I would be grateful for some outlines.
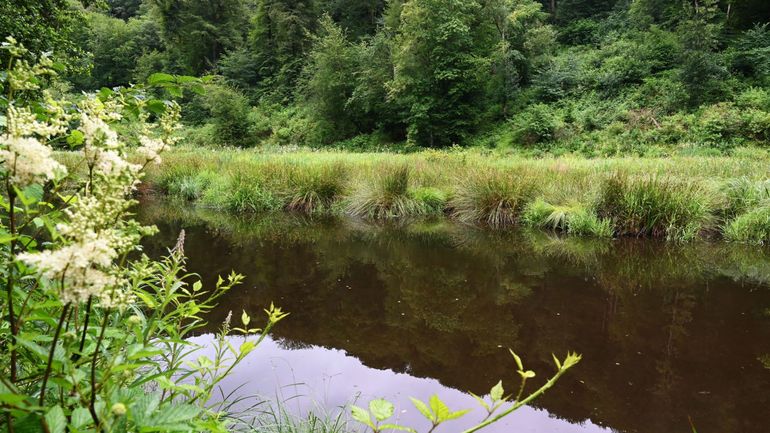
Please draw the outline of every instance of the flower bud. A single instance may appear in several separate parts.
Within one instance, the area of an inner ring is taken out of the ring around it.
[[[116,416],[121,416],[125,415],[127,410],[126,406],[122,403],[116,403],[112,405],[111,410],[112,414]]]

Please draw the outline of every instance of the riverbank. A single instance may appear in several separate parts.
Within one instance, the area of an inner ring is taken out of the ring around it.
[[[165,155],[163,164],[148,170],[145,189],[202,206],[235,213],[283,210],[311,214],[347,214],[367,219],[380,220],[442,216],[464,223],[488,226],[499,229],[520,225],[575,235],[599,237],[638,236],[683,241],[701,237],[760,243],[770,240],[770,157],[766,151],[752,149],[736,152],[730,157],[623,158],[593,159],[570,157],[535,159],[512,155],[486,154],[479,151],[426,151],[410,154],[323,152],[304,150],[285,153],[222,149],[178,149]]]

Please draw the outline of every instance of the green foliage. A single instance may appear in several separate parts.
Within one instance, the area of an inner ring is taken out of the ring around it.
[[[474,31],[480,8],[477,3],[458,0],[412,0],[403,6],[399,30],[395,40],[394,61],[395,73],[391,88],[391,97],[396,99],[406,110],[406,121],[409,140],[427,147],[445,146],[461,142],[473,128],[480,111],[480,97],[482,93],[481,72],[485,53],[479,44],[478,35]]]
[[[172,71],[185,74],[198,75],[210,70],[227,50],[237,47],[244,42],[248,16],[245,2],[238,0],[193,0],[189,1],[169,0],[152,0],[148,2],[152,7],[153,13],[161,27],[161,33]]]
[[[458,184],[450,203],[453,216],[461,222],[470,223],[482,223],[494,227],[505,227],[514,224],[518,219],[525,206],[533,197],[536,186],[533,177],[527,172],[506,172],[489,168],[488,170],[471,173]]]
[[[728,223],[724,229],[724,234],[725,238],[732,241],[762,244],[770,241],[770,207],[762,206],[751,210],[738,216],[733,220]]]
[[[430,209],[428,202],[416,199],[410,189],[411,170],[407,165],[386,167],[373,174],[367,183],[363,184],[351,195],[346,211],[353,216],[375,219],[401,218],[426,214]]]
[[[580,203],[569,205],[555,206],[541,199],[537,199],[526,207],[522,216],[522,224],[537,228],[553,230],[576,235],[602,237],[613,237],[613,229],[609,219],[599,219],[596,214]]]
[[[235,272],[208,287],[185,270],[184,233],[163,259],[153,260],[141,254],[140,239],[155,232],[155,227],[144,227],[130,217],[136,203],[130,195],[147,165],[159,161],[159,154],[174,143],[180,109],[175,102],[155,100],[141,87],[107,90],[71,101],[35,98],[46,80],[56,75],[47,57],[32,65],[22,60],[26,52],[10,38],[3,48],[12,60],[0,78],[8,106],[3,111],[0,178],[3,188],[0,222],[2,260],[0,278],[5,294],[0,301],[2,314],[0,364],[0,414],[8,431],[40,431],[61,433],[67,431],[225,431],[249,428],[249,422],[238,419],[227,402],[211,403],[221,381],[261,343],[273,326],[287,315],[271,304],[263,329],[250,327],[251,318],[244,310],[239,327],[227,318],[207,351],[188,338],[200,332],[217,299],[244,279]],[[73,148],[67,154],[76,169],[69,171],[52,157],[51,143],[66,142]],[[157,75],[149,81],[171,92],[182,77]],[[139,141],[135,157],[138,164],[127,162],[126,142]],[[228,337],[231,332],[244,336],[237,348]]]
[[[620,235],[649,236],[664,237],[671,240],[689,240],[695,238],[700,232],[711,229],[713,224],[713,214],[714,198],[707,189],[695,183],[657,177],[631,177],[617,173],[606,180],[601,190],[597,210],[599,217],[610,219],[613,223],[616,233]]]
[[[465,433],[473,433],[499,421],[524,406],[538,398],[554,385],[561,376],[581,361],[582,357],[576,354],[568,353],[563,362],[553,355],[556,372],[546,383],[536,390],[528,394],[524,393],[527,380],[536,377],[535,372],[524,369],[521,358],[510,350],[518,368],[517,372],[522,378],[518,393],[511,404],[508,403],[512,396],[505,396],[502,380],[492,387],[489,394],[490,405],[485,398],[474,395],[478,403],[486,411],[486,416],[483,421],[462,431]],[[370,401],[369,410],[356,406],[352,406],[351,413],[353,419],[364,425],[374,433],[397,430],[417,433],[416,429],[396,424],[383,423],[393,416],[394,406],[388,401],[380,399]],[[431,423],[430,432],[434,431],[440,426],[466,415],[470,410],[466,409],[453,411],[436,395],[432,395],[426,403],[411,396],[411,401],[419,413]]]
[[[240,147],[248,147],[256,145],[256,140],[252,130],[252,122],[250,116],[250,109],[247,97],[236,89],[220,83],[209,83],[205,89],[205,93],[196,96],[195,104],[200,107],[203,115],[212,126],[211,134],[207,137],[210,141],[207,145],[228,145]]]

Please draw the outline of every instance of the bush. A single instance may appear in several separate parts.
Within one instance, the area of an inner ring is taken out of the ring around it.
[[[242,147],[250,147],[257,144],[251,130],[250,107],[247,98],[237,90],[222,83],[207,84],[205,94],[197,97],[195,103],[204,109],[207,116],[207,122],[213,126],[209,138],[213,141],[209,144]]]
[[[531,145],[544,142],[551,141],[560,125],[559,116],[557,112],[550,106],[540,103],[529,106],[521,113],[515,117],[514,122],[515,133],[519,142],[526,145]]]

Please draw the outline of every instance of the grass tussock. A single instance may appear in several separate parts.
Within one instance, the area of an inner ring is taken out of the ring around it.
[[[535,159],[511,155],[491,155],[470,151],[427,151],[410,154],[324,152],[303,150],[290,152],[187,149],[178,149],[165,155],[163,164],[150,170],[144,190],[156,191],[204,207],[236,213],[284,210],[302,214],[347,214],[367,219],[385,219],[445,215],[459,222],[501,229],[517,224],[570,235],[598,237],[623,236],[652,237],[683,241],[705,236],[754,243],[768,240],[762,218],[770,207],[770,185],[767,158],[759,158],[755,153],[737,152],[731,157],[623,158],[588,159],[572,157]],[[67,164],[67,154],[61,154],[61,160]]]
[[[770,242],[770,206],[762,206],[751,210],[739,216],[727,224],[724,229],[724,235],[727,240],[750,243],[765,244]]]
[[[430,212],[431,207],[421,200],[425,195],[416,196],[410,188],[410,182],[411,170],[409,166],[399,165],[400,166],[385,167],[375,174],[356,191],[351,196],[346,210],[349,214],[354,216],[373,219],[385,219],[409,217],[423,215]]]
[[[506,227],[515,224],[525,206],[535,196],[535,179],[527,172],[510,173],[492,169],[494,170],[475,171],[460,181],[450,202],[451,215],[459,221],[470,224],[481,223],[496,228]]]
[[[622,236],[644,236],[665,238],[669,240],[691,240],[700,234],[713,228],[715,198],[711,195],[709,190],[698,184],[688,181],[659,176],[629,176],[625,174],[615,174],[604,181],[599,196],[597,207],[598,216],[611,220],[616,234]]]
[[[287,187],[284,192],[284,209],[291,211],[312,214],[330,210],[343,195],[346,189],[348,172],[345,166],[337,163],[330,164],[303,164],[299,166],[289,174]]]
[[[555,231],[575,235],[607,238],[613,236],[613,229],[610,219],[600,219],[594,211],[579,202],[568,205],[553,205],[540,198],[527,205],[522,216],[522,223],[529,227]]]

